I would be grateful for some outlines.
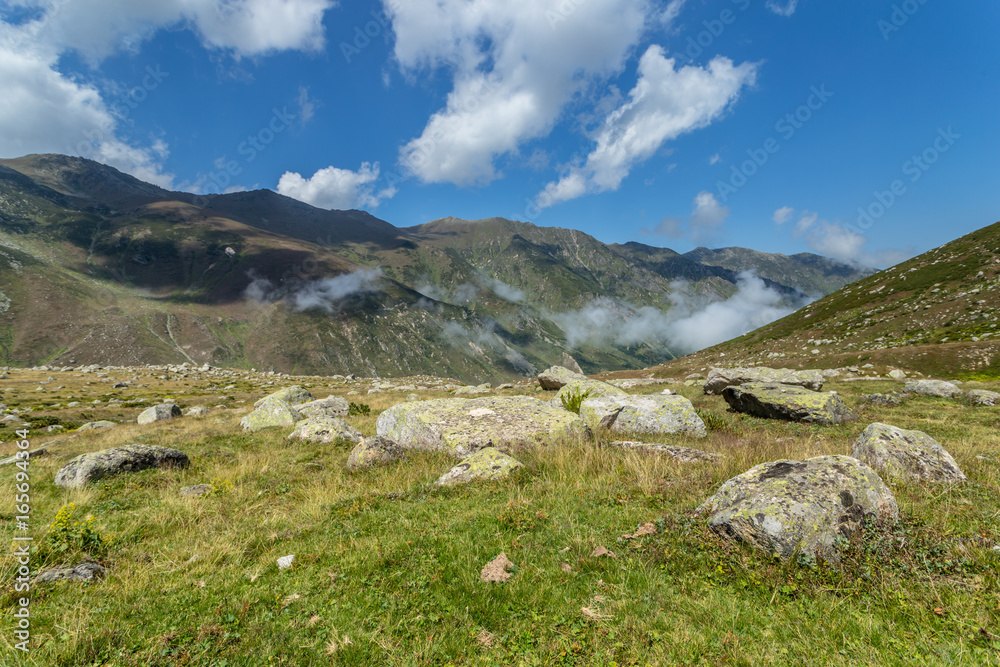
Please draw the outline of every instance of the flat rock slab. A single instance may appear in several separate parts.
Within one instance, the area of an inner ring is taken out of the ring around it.
[[[817,370],[796,371],[789,369],[774,369],[763,367],[745,368],[738,367],[734,368],[712,368],[704,385],[704,394],[721,394],[726,387],[735,386],[753,382],[774,383],[803,387],[817,392],[822,390],[825,380],[823,373]]]
[[[533,398],[524,396],[502,397],[495,396],[471,399],[450,398],[400,403],[383,412],[376,422],[377,434],[394,441],[405,449],[444,451],[458,458],[463,458],[480,449],[491,446],[505,451],[536,444],[554,444],[565,438],[581,438],[585,431],[583,422],[578,415]]]
[[[298,385],[287,387],[274,392],[255,402],[255,408],[260,406],[263,402],[272,399],[280,400],[291,405],[303,404],[314,400],[314,396],[309,391]]]
[[[493,448],[489,447],[479,450],[442,475],[434,484],[442,486],[448,486],[480,480],[497,480],[508,476],[515,470],[523,466],[521,462]]]
[[[360,443],[363,438],[362,434],[347,422],[337,417],[321,417],[301,421],[295,424],[295,430],[286,437],[290,439],[298,439],[326,444],[339,442]]]
[[[906,430],[883,423],[873,423],[865,429],[853,445],[851,455],[877,471],[883,477],[909,481],[941,483],[962,483],[968,480],[953,458],[935,439],[923,432],[915,430]]]
[[[138,417],[137,421],[139,425],[147,424],[159,421],[172,419],[181,416],[181,410],[176,404],[170,403],[165,403],[145,409]]]
[[[696,449],[660,443],[650,443],[634,441],[614,441],[609,443],[609,446],[632,450],[651,455],[667,455],[679,461],[686,462],[711,462],[719,460],[721,455]]]
[[[190,462],[186,454],[178,450],[164,447],[139,444],[131,444],[123,446],[81,455],[68,462],[55,476],[55,485],[70,489],[82,488],[90,483],[109,476],[136,472],[150,468],[187,467]]]
[[[761,464],[724,483],[716,493],[698,508],[697,513],[708,516],[709,527],[724,537],[747,543],[764,551],[787,559],[799,553],[837,562],[839,555],[834,545],[838,536],[849,537],[868,519],[896,522],[899,517],[898,507],[892,492],[875,471],[853,458],[845,456],[824,456],[801,461],[783,460]]]
[[[965,396],[974,404],[985,406],[995,406],[1000,404],[1000,393],[986,390],[970,390]]]
[[[82,581],[87,582],[104,577],[106,573],[106,569],[98,563],[89,562],[85,562],[72,566],[52,568],[41,571],[34,579],[34,583],[38,584],[43,583],[48,583],[61,580],[72,581]]]
[[[377,436],[365,438],[351,451],[346,464],[347,469],[353,471],[387,464],[406,458],[403,448],[390,439]]]
[[[697,414],[691,402],[681,395],[645,395],[609,396],[586,400],[581,406],[580,415],[587,424],[595,424],[602,421],[618,410],[618,416],[611,421],[610,431],[620,433],[677,434],[703,438],[708,434],[705,424]]]
[[[938,380],[914,380],[906,383],[904,387],[904,391],[916,394],[949,398],[959,397],[965,393],[957,386],[949,382]]]
[[[254,432],[266,428],[281,426],[292,426],[303,419],[303,415],[296,410],[285,400],[275,397],[269,397],[258,402],[254,410],[242,419],[240,423],[244,430]]]
[[[300,404],[293,405],[294,409],[307,418],[334,417],[340,417],[347,416],[349,411],[349,402],[344,398],[336,396],[330,396],[324,399],[321,399]]]
[[[726,387],[723,391],[723,396],[729,405],[736,411],[763,418],[781,419],[790,421],[828,425],[837,424],[855,420],[857,415],[847,407],[835,392],[824,393],[809,390],[802,387],[771,383],[747,383],[736,387]]]
[[[538,375],[537,378],[541,387],[545,390],[559,390],[569,382],[574,381],[586,380],[587,378],[582,374],[561,366],[553,366]]]

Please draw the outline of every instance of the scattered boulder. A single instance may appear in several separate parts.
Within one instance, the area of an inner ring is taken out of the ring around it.
[[[291,439],[298,439],[325,444],[341,442],[360,443],[363,438],[362,434],[347,422],[337,417],[323,417],[321,418],[309,419],[301,421],[295,424],[295,428],[286,438]]]
[[[362,440],[351,452],[348,458],[346,466],[348,470],[355,471],[365,468],[386,464],[406,458],[403,449],[394,441],[378,436],[373,436]]]
[[[907,378],[907,374],[903,371],[898,369],[892,369],[888,374],[889,377],[896,380],[903,380]]]
[[[723,396],[729,405],[736,411],[759,417],[827,425],[838,424],[857,419],[856,414],[846,406],[840,397],[834,392],[825,393],[813,391],[802,387],[773,383],[748,383],[735,387],[726,387],[723,391]]]
[[[905,384],[904,391],[916,394],[949,398],[954,398],[963,395],[964,392],[957,386],[949,382],[938,380],[913,380]]]
[[[302,415],[287,402],[277,397],[270,397],[258,402],[254,410],[242,419],[240,423],[244,430],[254,432],[266,428],[280,426],[292,426],[302,419]]]
[[[706,427],[689,400],[681,395],[644,395],[609,396],[584,400],[579,413],[586,423],[591,424],[617,412],[617,416],[610,425],[611,432],[653,433],[660,434],[679,434],[697,437],[705,437],[708,433]]]
[[[458,458],[462,458],[484,447],[495,447],[502,450],[509,450],[519,446],[555,443],[567,437],[576,438],[582,437],[585,431],[583,422],[577,415],[534,398],[522,396],[499,397],[495,396],[471,399],[449,398],[400,403],[383,412],[376,423],[377,434],[396,442],[405,449],[418,449],[444,451]]]
[[[191,417],[202,416],[209,414],[210,410],[204,406],[195,406],[187,409],[186,415]]]
[[[514,563],[510,561],[503,551],[498,556],[483,567],[480,574],[480,580],[484,582],[506,582],[513,574],[507,570],[514,567]]]
[[[1000,393],[984,390],[970,390],[965,396],[974,404],[985,406],[994,406],[1000,404]]]
[[[146,409],[137,417],[138,424],[142,425],[164,420],[172,419],[181,416],[181,410],[176,404],[170,403],[163,403]]]
[[[456,395],[471,395],[487,393],[491,392],[491,386],[487,383],[474,386],[462,386],[457,388],[452,392]]]
[[[704,386],[704,394],[721,394],[726,387],[737,386],[748,383],[778,383],[786,385],[799,386],[817,392],[821,391],[825,381],[823,373],[817,370],[811,370],[797,371],[789,369],[773,369],[764,367],[744,368],[721,368],[713,367],[710,371]]]
[[[710,462],[718,460],[722,457],[718,454],[690,448],[666,444],[631,441],[614,441],[609,443],[610,446],[633,450],[651,455],[666,454],[681,462]]]
[[[36,584],[48,583],[60,580],[73,581],[81,581],[88,582],[102,578],[106,575],[106,568],[97,563],[91,562],[83,562],[73,566],[68,566],[45,569],[40,572],[32,582]]]
[[[875,471],[853,458],[845,456],[823,456],[801,461],[783,460],[761,464],[724,483],[717,492],[696,510],[699,514],[708,516],[711,528],[720,535],[746,543],[786,559],[798,554],[823,557],[836,562],[840,557],[834,546],[838,536],[849,537],[869,518],[893,522],[899,519],[898,506],[892,493]]]
[[[627,396],[626,392],[611,384],[595,380],[585,378],[581,380],[572,380],[559,389],[556,395],[551,402],[555,406],[562,407],[564,397],[568,398],[569,396],[586,394],[588,399],[592,399],[607,396]]]
[[[884,423],[873,423],[864,430],[853,445],[851,455],[886,477],[901,480],[942,483],[960,483],[968,481],[953,458],[935,439],[921,431],[901,429]]]
[[[577,372],[561,366],[553,366],[538,375],[537,378],[542,389],[547,390],[559,390],[569,382],[573,381],[586,380],[586,378],[581,372]]]
[[[347,416],[349,411],[349,403],[345,398],[336,396],[330,396],[326,398],[295,405],[292,407],[306,418],[339,417]]]
[[[875,394],[862,395],[861,402],[879,406],[890,407],[898,406],[902,403],[902,399],[898,396],[893,394]]]
[[[130,444],[123,446],[81,455],[68,462],[55,476],[55,484],[63,488],[76,489],[108,476],[136,472],[149,468],[187,467],[190,463],[186,454],[175,449],[141,444]]]
[[[77,430],[80,431],[84,431],[97,430],[114,427],[116,423],[111,421],[103,420],[88,422],[80,426]]]
[[[494,480],[506,477],[516,469],[522,467],[522,463],[492,447],[487,447],[476,452],[442,475],[435,483],[440,486],[448,486],[471,482],[477,480]]]
[[[258,407],[267,400],[272,399],[280,400],[291,405],[296,405],[311,402],[315,399],[312,394],[301,386],[295,385],[277,391],[255,402],[254,407]]]

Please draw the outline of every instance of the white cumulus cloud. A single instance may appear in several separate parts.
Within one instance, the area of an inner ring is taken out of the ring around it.
[[[319,170],[307,179],[297,172],[286,172],[280,178],[277,187],[277,192],[320,208],[331,209],[375,209],[382,201],[395,195],[396,189],[391,186],[378,190],[376,186],[380,172],[379,164],[364,162],[356,172],[331,166]]]
[[[797,8],[798,0],[786,0],[783,4],[777,0],[767,0],[766,5],[767,8],[776,14],[787,17],[793,15]]]

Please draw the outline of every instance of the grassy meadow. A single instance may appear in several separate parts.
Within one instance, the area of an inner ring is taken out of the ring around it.
[[[667,385],[691,399],[709,426],[708,438],[646,438],[720,453],[719,463],[685,463],[604,446],[610,436],[515,453],[526,467],[507,480],[441,489],[431,483],[456,462],[441,454],[409,453],[406,461],[364,473],[345,471],[350,446],[286,442],[287,428],[244,434],[237,423],[256,399],[282,385],[309,384],[316,397],[345,393],[351,387],[314,378],[287,378],[267,391],[246,381],[225,393],[191,382],[152,382],[131,397],[176,397],[181,406],[208,405],[211,413],[141,427],[133,422],[142,405],[50,408],[85,396],[81,380],[63,372],[61,390],[32,391],[49,373],[13,372],[0,399],[12,407],[32,406],[32,446],[58,438],[61,442],[30,462],[34,569],[95,559],[109,568],[107,578],[92,583],[60,582],[35,585],[31,593],[31,652],[13,650],[16,561],[8,552],[0,560],[4,615],[0,628],[0,664],[45,666],[482,665],[1000,665],[1000,528],[1000,409],[929,397],[911,398],[898,407],[863,406],[861,394],[902,389],[893,381],[829,382],[862,417],[850,425],[822,427],[763,420],[730,413],[723,399],[679,383]],[[904,520],[896,526],[871,526],[844,548],[841,565],[782,562],[715,536],[692,511],[726,480],[761,462],[848,453],[853,440],[874,420],[930,433],[952,453],[970,481],[954,487],[892,485]],[[78,454],[134,442],[175,447],[189,455],[191,467],[108,478],[83,490],[67,491],[52,484],[56,470]],[[377,413],[404,399],[404,392],[349,396],[371,406],[371,415],[347,418],[363,434],[374,434]],[[15,467],[0,468],[0,516],[8,542],[14,536]],[[133,419],[110,429],[75,436],[45,434],[44,421],[72,425],[98,418]],[[480,569],[503,551],[517,567],[507,583],[481,583]],[[0,429],[0,456],[14,453],[14,422]],[[210,483],[214,491],[200,498],[179,495],[181,486]],[[658,527],[654,535],[625,538],[647,521]],[[294,553],[293,567],[280,571],[276,559]],[[615,557],[591,556],[600,545]],[[500,393],[538,393],[526,386]],[[447,395],[424,390],[423,399]]]

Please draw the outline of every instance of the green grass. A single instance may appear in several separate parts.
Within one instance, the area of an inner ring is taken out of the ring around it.
[[[54,550],[44,531],[64,504],[75,503],[74,521],[90,515],[102,538],[98,557],[111,572],[101,583],[40,585],[32,592],[32,652],[26,657],[11,653],[13,619],[8,612],[0,626],[4,665],[253,665],[723,665],[1000,664],[1000,556],[989,549],[1000,537],[1000,411],[942,399],[914,398],[888,409],[860,405],[860,394],[899,388],[888,382],[832,384],[862,416],[856,423],[828,428],[756,419],[728,412],[722,398],[681,386],[710,427],[708,439],[656,438],[723,454],[719,464],[687,464],[578,441],[516,454],[526,467],[506,481],[439,490],[430,483],[455,462],[441,454],[410,452],[405,462],[356,475],[345,471],[348,447],[287,442],[281,429],[246,435],[236,425],[249,406],[156,426],[126,425],[80,436],[31,464],[35,567],[77,562],[88,555],[71,539],[68,551]],[[844,545],[843,565],[784,563],[717,537],[691,512],[725,480],[762,461],[848,453],[855,437],[873,420],[924,430],[946,445],[970,479],[968,484],[951,488],[892,485],[904,519],[897,527],[869,526],[864,536]],[[192,458],[190,469],[143,472],[104,480],[85,490],[68,492],[52,485],[53,474],[74,455],[132,441],[178,447]],[[370,395],[371,413],[347,418],[362,433],[373,434],[377,415],[403,396],[386,393]],[[517,568],[505,584],[480,583],[479,570],[503,550]],[[6,553],[0,569],[5,613],[15,608],[14,562]],[[0,493],[12,499],[0,509],[6,532],[13,517],[13,470],[0,468]],[[215,492],[198,499],[178,495],[181,486],[212,483]],[[621,539],[647,521],[660,527],[652,537]],[[275,560],[295,553],[293,568],[279,571]],[[597,545],[615,551],[617,558],[590,557]]]

